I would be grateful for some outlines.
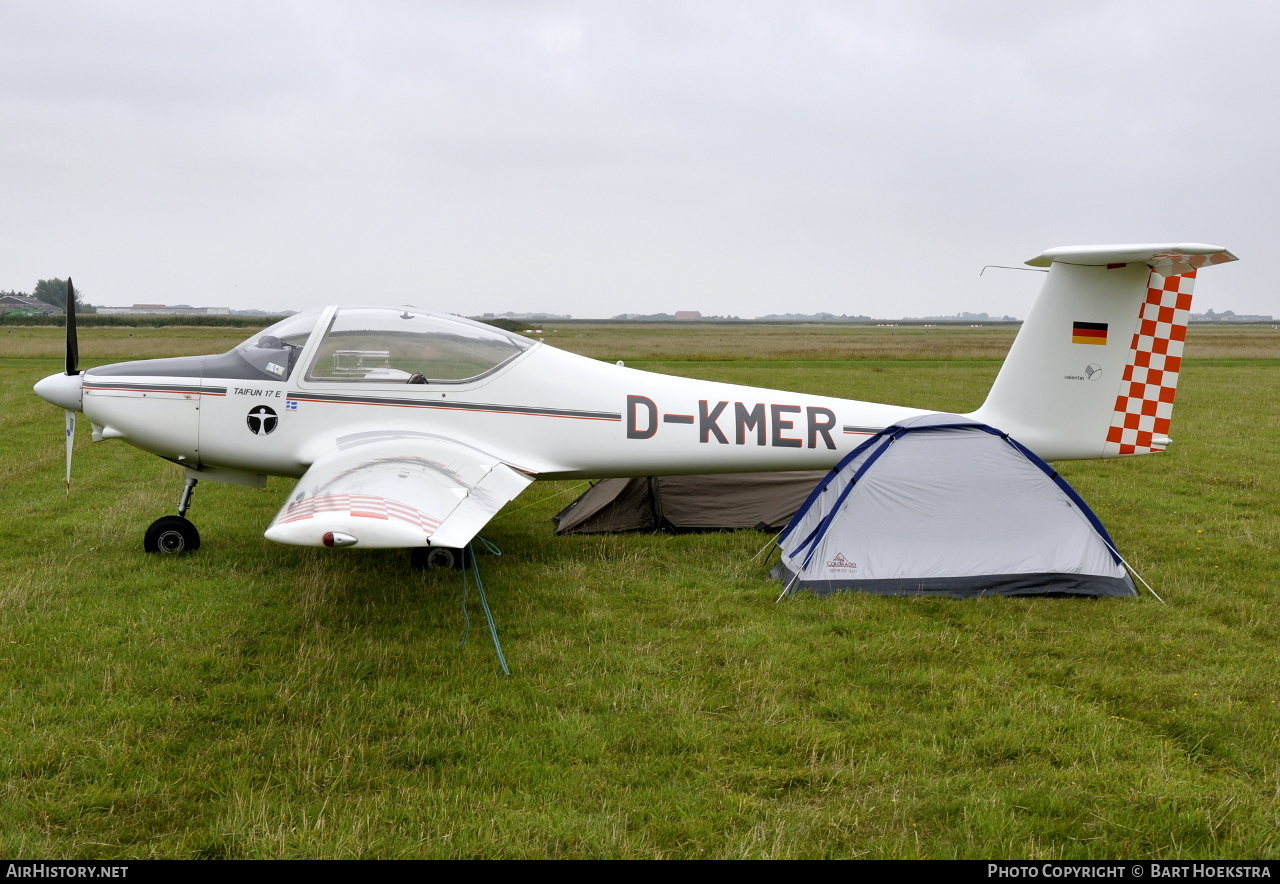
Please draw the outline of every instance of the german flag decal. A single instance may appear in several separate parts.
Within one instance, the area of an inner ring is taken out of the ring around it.
[[[1108,323],[1073,322],[1072,337],[1072,343],[1080,344],[1105,345],[1107,341]]]

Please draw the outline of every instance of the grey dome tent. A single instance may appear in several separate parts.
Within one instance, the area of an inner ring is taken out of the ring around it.
[[[823,596],[840,590],[891,595],[916,594],[967,597],[991,594],[1022,595],[1136,596],[1137,592],[1105,528],[1080,497],[1047,463],[1009,436],[989,426],[956,415],[932,414],[912,418],[880,431],[844,458],[818,485],[778,539],[782,557],[771,573],[783,581],[785,594],[804,589]]]
[[[787,523],[827,471],[804,471],[734,474],[660,476],[601,480],[554,517],[558,535],[616,533],[634,531],[706,531],[740,529],[756,529],[777,532]]]

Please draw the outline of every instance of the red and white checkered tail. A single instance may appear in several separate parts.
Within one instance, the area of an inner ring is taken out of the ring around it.
[[[1188,324],[1196,270],[1178,275],[1162,276],[1154,271],[1150,273],[1146,298],[1139,312],[1138,327],[1133,334],[1104,449],[1104,456],[1130,455],[1163,451],[1170,442],[1168,435]]]
[[[1045,284],[1017,337],[985,403],[973,416],[1014,436],[1046,460],[1109,457],[1162,451],[1169,443],[1169,425],[1190,312],[1192,287],[1198,269],[1236,259],[1226,249],[1202,244],[1141,245],[1070,247],[1051,250],[1026,263],[1049,268]]]

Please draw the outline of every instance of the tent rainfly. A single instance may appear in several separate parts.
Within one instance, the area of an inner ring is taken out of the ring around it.
[[[1024,595],[1135,596],[1136,590],[1106,529],[1079,496],[1054,469],[1013,438],[989,426],[956,415],[930,414],[909,419],[880,431],[844,458],[817,486],[778,540],[783,555],[771,573],[783,581],[785,595],[803,588],[821,596],[840,591],[950,596]]]
[[[743,529],[777,531],[791,519],[826,471],[798,471],[794,472],[669,476],[603,479],[554,517],[558,535],[614,533],[633,531],[705,531]]]

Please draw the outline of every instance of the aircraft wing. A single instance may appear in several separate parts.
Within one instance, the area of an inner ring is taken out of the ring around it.
[[[270,540],[295,545],[358,546],[366,548],[464,547],[504,504],[518,495],[533,478],[503,462],[502,458],[460,441],[425,433],[368,432],[339,438],[335,447],[316,459],[301,479],[264,534]]]

